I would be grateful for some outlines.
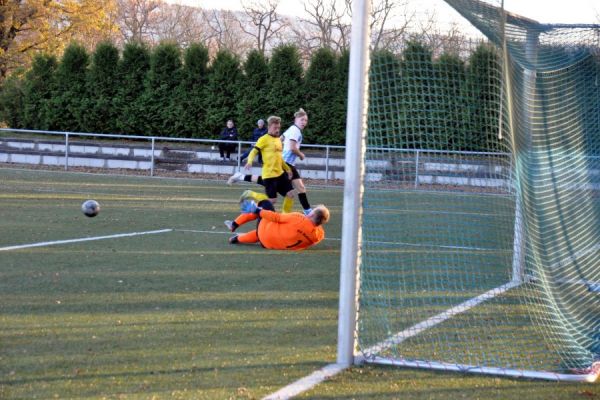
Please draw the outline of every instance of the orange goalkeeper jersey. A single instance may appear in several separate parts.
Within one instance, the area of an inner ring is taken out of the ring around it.
[[[324,239],[325,233],[322,226],[315,226],[309,218],[300,213],[290,213],[282,214],[263,209],[260,213],[261,221],[258,227],[258,237],[260,242],[265,248],[283,250],[301,250],[318,243]]]

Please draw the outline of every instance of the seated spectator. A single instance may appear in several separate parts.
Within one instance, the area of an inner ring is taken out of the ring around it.
[[[248,156],[254,145],[263,135],[267,133],[267,129],[265,126],[265,122],[262,118],[257,121],[257,128],[254,128],[252,136],[252,139],[253,145],[248,149],[241,155],[241,163],[243,164],[245,160]],[[258,160],[261,164],[262,163],[262,159],[259,153],[259,157]]]
[[[233,120],[228,120],[226,126],[223,130],[220,135],[220,140],[233,141],[238,141],[238,134],[237,129],[234,125]],[[220,156],[222,161],[231,161],[231,152],[236,150],[237,146],[237,143],[219,143],[219,148]]]

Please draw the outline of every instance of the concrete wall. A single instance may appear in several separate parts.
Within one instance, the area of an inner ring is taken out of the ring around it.
[[[415,158],[405,154],[401,158],[386,160],[368,160],[366,164],[367,173],[366,178],[370,181],[392,180],[415,185],[448,185],[503,189],[508,187],[509,182],[505,177],[510,176],[507,166],[493,165],[493,159],[460,157],[455,159],[441,155],[421,156],[418,167],[415,163]],[[150,171],[152,167],[152,149],[147,146],[97,144],[84,142],[70,142],[69,147],[68,167],[128,169]],[[208,146],[204,149],[198,149],[198,145],[189,144],[190,149],[154,149],[155,166],[156,171],[169,162],[188,173],[232,175],[238,168],[237,163],[221,163],[218,152]],[[31,141],[19,139],[0,139],[0,162],[38,165],[65,166],[65,144],[60,142],[44,141]],[[338,156],[328,158],[311,155],[305,161],[298,161],[297,166],[304,178],[320,180],[344,180],[344,159]],[[252,173],[260,175],[260,168],[254,167]],[[326,164],[329,168],[326,174]]]

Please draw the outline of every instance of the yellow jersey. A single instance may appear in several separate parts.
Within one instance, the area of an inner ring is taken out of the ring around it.
[[[248,163],[252,163],[259,150],[262,156],[263,164],[261,175],[263,179],[273,178],[281,176],[285,172],[291,171],[289,167],[283,160],[282,155],[282,143],[280,137],[274,137],[269,134],[265,134],[258,140],[248,157]]]

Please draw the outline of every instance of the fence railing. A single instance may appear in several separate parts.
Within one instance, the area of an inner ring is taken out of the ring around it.
[[[367,172],[375,180],[379,179],[384,180],[388,179],[410,183],[416,188],[421,184],[447,184],[477,186],[505,185],[505,183],[493,183],[500,176],[503,181],[510,181],[510,153],[448,151],[411,149],[399,149],[380,147],[367,147]],[[63,154],[64,159],[56,162],[63,162],[65,171],[69,169],[71,157],[80,157],[81,153],[75,150],[82,142],[88,146],[119,147],[114,141],[124,141],[128,147],[132,147],[132,143],[147,143],[137,148],[135,155],[147,157],[144,165],[131,168],[149,170],[149,175],[154,176],[157,163],[164,154],[165,145],[171,146],[175,151],[184,152],[195,146],[204,146],[204,159],[193,161],[198,164],[203,162],[217,164],[216,147],[221,143],[236,144],[237,154],[235,164],[230,163],[220,169],[223,174],[241,168],[241,157],[243,149],[251,146],[253,142],[241,140],[232,142],[223,140],[110,134],[16,129],[0,129],[0,137],[41,142],[47,137],[63,137],[59,144],[65,149],[53,151]],[[319,174],[328,186],[330,179],[343,179],[345,146],[303,144],[302,149],[307,155],[308,161],[298,162],[299,169],[309,175],[311,168],[320,170]],[[93,144],[88,143],[89,138],[94,140]],[[494,169],[503,171],[494,174]]]
[[[59,136],[63,137],[64,147],[64,167],[67,171],[69,167],[69,153],[70,143],[74,137],[83,138],[94,138],[114,140],[121,140],[141,142],[147,142],[150,148],[149,157],[150,171],[150,175],[154,177],[154,167],[156,163],[157,153],[161,151],[156,149],[157,143],[188,143],[208,145],[214,149],[220,144],[235,144],[237,149],[237,154],[236,161],[238,170],[242,167],[241,162],[241,157],[244,147],[250,147],[255,142],[241,140],[235,141],[228,141],[213,139],[183,138],[178,138],[155,136],[126,135],[116,134],[57,131],[2,128],[0,128],[0,132],[9,133],[14,133],[18,135],[26,135]],[[308,149],[317,149],[324,153],[324,168],[326,185],[330,175],[332,150],[344,153],[345,146],[327,145],[303,144],[301,148],[305,151]]]

